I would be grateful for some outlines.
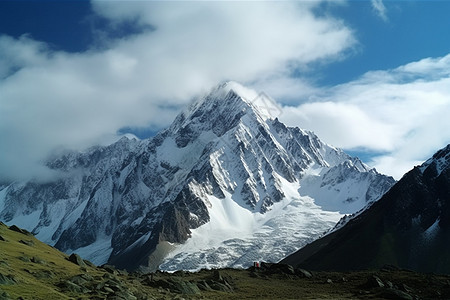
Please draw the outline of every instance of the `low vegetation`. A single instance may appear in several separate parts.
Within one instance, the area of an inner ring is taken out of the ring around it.
[[[387,267],[377,271],[343,272],[310,272],[282,264],[273,264],[261,263],[261,267],[242,270],[234,269],[204,270],[194,273],[180,271],[173,273],[156,272],[152,274],[130,273],[107,266],[98,267],[76,255],[67,255],[39,241],[31,234],[14,226],[8,227],[0,222],[0,299],[450,299],[450,276],[430,274],[423,274]]]

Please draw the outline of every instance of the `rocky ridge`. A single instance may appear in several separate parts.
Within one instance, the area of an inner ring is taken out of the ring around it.
[[[378,268],[386,264],[422,272],[450,273],[450,159],[450,145],[440,150],[422,165],[416,167],[407,173],[377,202],[336,231],[310,244],[283,260],[285,263],[322,270],[354,270],[370,268]]]

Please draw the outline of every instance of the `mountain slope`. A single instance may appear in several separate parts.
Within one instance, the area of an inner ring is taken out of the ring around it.
[[[262,264],[265,268],[202,270],[196,273],[184,272],[127,273],[108,265],[96,267],[76,255],[69,256],[41,242],[31,235],[15,226],[8,227],[0,222],[0,300],[23,299],[123,299],[138,300],[161,299],[259,299],[263,298],[278,299],[390,299],[400,295],[405,299],[417,298],[426,299],[448,299],[450,295],[449,276],[425,274],[396,270],[386,272],[366,271],[350,273],[322,272],[314,272],[313,276],[305,270],[295,270],[285,265],[275,264]],[[361,286],[373,281],[374,275],[380,276],[380,280],[391,283],[394,288],[381,288],[373,285],[365,288],[364,294],[361,293]],[[332,280],[334,284],[323,284],[328,280]]]
[[[95,147],[82,153],[71,152],[48,161],[47,165],[62,174],[57,180],[45,183],[34,181],[13,184],[0,191],[0,219],[9,224],[16,224],[31,231],[44,241],[66,252],[74,251],[99,264],[108,262],[123,268],[134,269],[140,266],[155,268],[161,263],[164,269],[197,269],[203,267],[234,266],[247,266],[257,259],[276,261],[316,238],[335,224],[343,214],[356,211],[375,200],[391,187],[395,180],[368,168],[358,159],[322,142],[311,132],[287,127],[271,115],[278,107],[263,94],[259,94],[236,83],[228,82],[218,86],[208,95],[199,99],[177,117],[170,127],[150,139],[141,141],[124,138],[107,147]]]
[[[349,270],[371,268],[376,268],[388,264],[424,272],[450,273],[450,145],[437,152],[434,156],[419,167],[415,168],[409,172],[385,194],[382,198],[361,214],[347,223],[344,227],[312,243],[295,253],[284,259],[283,262],[299,266],[320,270]]]

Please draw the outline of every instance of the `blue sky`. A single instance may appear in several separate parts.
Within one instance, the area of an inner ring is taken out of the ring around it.
[[[448,54],[450,47],[450,39],[444,38],[449,34],[450,22],[448,15],[450,8],[450,2],[446,1],[383,1],[386,11],[386,20],[376,16],[376,12],[368,1],[352,1],[348,5],[334,8],[336,15],[341,17],[349,26],[355,30],[355,35],[360,45],[354,55],[340,62],[326,66],[326,71],[329,75],[322,83],[327,84],[337,84],[356,79],[365,73],[372,70],[382,70],[395,68],[408,63],[428,57],[440,57]]]
[[[176,114],[194,98],[224,80],[235,80],[270,95],[284,107],[280,119],[290,125],[314,131],[325,141],[359,156],[378,170],[398,178],[405,172],[450,142],[448,114],[450,110],[449,71],[450,31],[450,1],[368,1],[199,2],[95,1],[0,1],[0,136],[4,142],[0,146],[0,177],[15,179],[47,172],[39,163],[57,148],[80,149],[99,143],[109,143],[128,130],[143,138],[170,124]]]

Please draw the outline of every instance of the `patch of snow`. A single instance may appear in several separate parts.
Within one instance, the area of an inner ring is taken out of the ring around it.
[[[78,220],[83,212],[88,202],[88,200],[85,200],[77,207],[65,217],[63,221],[64,221],[65,228],[68,228]]]
[[[5,206],[5,200],[8,188],[6,188],[0,191],[0,212],[2,212]]]
[[[213,268],[229,266],[234,267],[249,267],[254,260],[260,260],[276,262],[318,237],[333,226],[342,217],[340,213],[323,211],[310,197],[299,197],[297,191],[299,187],[298,183],[291,183],[280,177],[283,190],[286,196],[282,201],[275,203],[267,213],[252,212],[237,204],[240,200],[234,199],[235,195],[227,194],[224,200],[209,195],[208,199],[213,206],[209,209],[211,221],[192,231],[192,236],[185,244],[179,245],[168,255],[160,267],[162,270],[174,271],[178,269],[197,270],[204,268]]]
[[[142,221],[144,218],[142,215],[141,217],[139,217],[133,221],[130,225],[133,227],[139,225]]]
[[[437,218],[435,222],[428,228],[424,231],[423,236],[427,241],[432,240],[437,234],[440,228],[439,224],[440,218]]]
[[[139,246],[145,243],[150,237],[152,232],[151,231],[143,235],[139,238],[132,244],[126,248],[124,252],[128,251],[137,246]]]
[[[98,238],[95,242],[85,247],[83,247],[73,250],[68,250],[65,252],[69,254],[72,253],[76,253],[84,259],[86,259],[97,265],[101,265],[107,262],[112,251],[111,242],[111,237],[101,237],[103,238]]]
[[[36,237],[43,242],[49,244],[54,244],[52,237],[58,228],[66,212],[66,208],[67,200],[63,199],[58,201],[55,203],[47,207],[47,212],[50,217],[51,215],[51,222],[49,226],[41,227],[38,230]]]
[[[316,204],[320,206],[327,211],[338,211],[343,214],[350,214],[359,211],[367,205],[366,198],[366,194],[369,184],[366,180],[361,180],[361,178],[348,178],[341,182],[330,183],[324,184],[323,177],[326,174],[316,174],[321,169],[316,169],[304,173],[306,174],[301,180],[301,185],[299,189],[300,195],[309,196],[314,199]],[[337,175],[332,177],[337,178]]]
[[[173,166],[177,166],[183,169],[191,169],[198,160],[203,151],[204,147],[212,140],[218,137],[211,131],[202,132],[200,136],[193,142],[189,144],[182,148],[178,148],[175,141],[171,136],[165,139],[161,146],[158,147],[157,153],[158,161],[166,162]]]
[[[13,217],[11,221],[7,222],[5,222],[8,226],[15,225],[21,228],[23,228],[31,231],[33,229],[32,228],[36,227],[40,220],[40,216],[42,212],[42,207],[34,211],[29,214],[17,214]]]

